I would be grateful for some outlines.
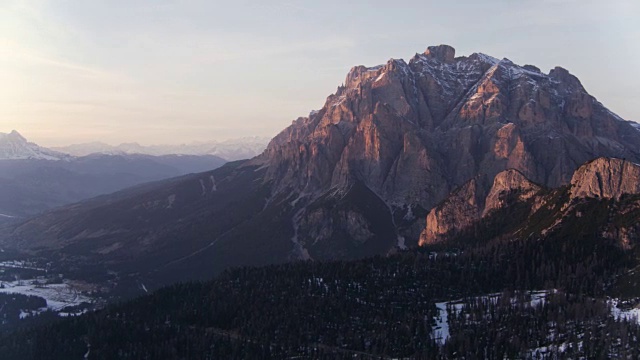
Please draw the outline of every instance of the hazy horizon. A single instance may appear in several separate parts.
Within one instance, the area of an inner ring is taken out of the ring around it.
[[[90,1],[64,5],[41,1],[5,1],[0,6],[0,132],[18,131],[28,139],[46,147],[98,141],[114,145],[130,141],[142,144],[177,144],[253,136],[272,137],[298,117],[322,107],[326,98],[341,84],[352,65],[378,65],[392,58],[409,58],[429,45],[448,44],[456,48],[456,57],[481,52],[521,64],[532,64],[546,71],[560,65],[578,77],[588,91],[612,111],[626,119],[640,121],[640,111],[635,100],[640,97],[640,71],[635,63],[640,56],[640,47],[634,44],[640,33],[633,16],[640,12],[640,4],[633,0],[591,1],[565,0],[524,1],[514,4],[505,0],[477,2],[467,0],[449,4],[409,1],[401,4],[373,1],[336,2],[286,1],[255,5],[247,1],[232,4],[215,1],[194,1],[188,5],[171,1],[147,2],[133,1],[115,7],[112,2]]]

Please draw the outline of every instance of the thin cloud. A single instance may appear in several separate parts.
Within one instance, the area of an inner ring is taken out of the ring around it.
[[[20,50],[0,48],[0,56],[7,58],[13,58],[20,61],[39,65],[43,65],[72,71],[77,74],[94,78],[115,81],[123,81],[128,80],[126,77],[102,70],[60,60],[40,55],[32,54]]]

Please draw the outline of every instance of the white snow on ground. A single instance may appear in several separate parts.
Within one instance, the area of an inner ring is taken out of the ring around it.
[[[15,217],[13,216],[8,215],[4,214],[1,214],[0,212],[0,217],[13,218]]]
[[[447,340],[450,336],[448,320],[448,308],[455,314],[463,310],[465,301],[461,299],[451,301],[436,303],[438,314],[435,318],[436,324],[432,327],[433,337],[438,345],[444,345]],[[541,290],[539,291],[533,291],[529,292],[530,298],[531,296],[530,305],[534,307],[544,303],[548,294],[557,292],[554,290]],[[503,294],[501,293],[495,293],[477,297],[478,299],[489,300],[493,303],[497,303]],[[514,305],[518,302],[517,298],[512,298],[511,301]]]
[[[11,294],[13,293],[26,295],[37,296],[45,299],[47,303],[47,308],[55,311],[59,311],[65,307],[78,305],[84,302],[91,302],[92,299],[79,293],[75,288],[67,283],[55,284],[46,284],[41,285],[33,280],[20,280],[11,282],[2,282],[4,288],[0,288],[0,293]]]
[[[533,349],[529,351],[529,358],[537,359],[540,358],[544,359],[548,358],[552,358],[553,354],[564,353],[570,345],[567,343],[563,343],[558,345],[554,345],[544,346]],[[582,349],[582,340],[578,344],[578,349]]]
[[[438,310],[438,314],[435,319],[437,324],[433,327],[433,335],[435,340],[438,345],[444,345],[450,336],[449,329],[447,308],[448,302],[443,302],[439,303],[435,303]]]
[[[33,263],[26,261],[14,260],[10,260],[8,261],[4,261],[0,262],[0,268],[4,267],[7,268],[14,268],[27,269],[41,271],[46,271],[46,269],[38,267]],[[2,252],[4,252],[3,249]]]
[[[635,322],[640,323],[640,308],[635,308],[627,309],[623,310],[618,307],[620,301],[617,299],[613,299],[608,302],[611,307],[611,313],[613,317],[617,320],[635,320]]]
[[[405,243],[405,238],[402,236],[398,234],[397,239],[397,246],[402,250],[406,250],[407,248],[406,244]]]
[[[549,293],[555,293],[556,290],[543,290],[541,291],[534,291],[530,294],[531,296],[531,306],[533,307],[537,306],[541,304],[544,305],[546,298]]]

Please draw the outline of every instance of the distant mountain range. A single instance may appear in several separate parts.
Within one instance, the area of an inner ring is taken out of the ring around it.
[[[195,142],[190,144],[170,145],[156,145],[144,146],[137,143],[124,143],[116,146],[110,145],[100,142],[96,142],[77,144],[61,147],[55,147],[51,149],[67,154],[78,156],[84,156],[96,153],[117,155],[128,154],[142,154],[158,156],[167,155],[214,155],[229,161],[251,158],[261,153],[266,147],[270,139],[265,137],[245,137],[242,138],[219,141]]]
[[[99,154],[77,157],[48,149],[28,141],[15,130],[8,134],[0,133],[0,222],[24,218],[52,208],[100,195],[109,193],[146,182],[214,169],[225,163],[225,159],[212,155],[173,155],[155,156],[135,154],[123,154],[111,155]]]

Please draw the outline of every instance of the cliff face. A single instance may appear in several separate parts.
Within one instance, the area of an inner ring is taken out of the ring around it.
[[[607,199],[618,199],[625,194],[635,194],[640,193],[640,165],[621,159],[598,158],[582,166],[573,176],[571,182],[572,187],[571,192],[572,197],[579,198],[591,197]]]
[[[621,159],[601,157],[587,163],[576,170],[568,187],[554,191],[549,191],[538,185],[533,183],[517,170],[507,170],[497,174],[486,198],[478,192],[475,179],[471,180],[436,207],[430,211],[426,219],[426,226],[420,237],[420,246],[455,239],[458,234],[485,220],[493,214],[513,208],[515,204],[527,204],[526,216],[522,219],[514,219],[514,222],[522,221],[521,228],[529,226],[526,222],[531,217],[542,216],[536,213],[541,209],[546,211],[543,219],[535,220],[548,225],[540,230],[542,236],[563,225],[564,220],[572,216],[594,221],[602,221],[602,219],[588,219],[588,213],[595,214],[600,206],[607,208],[610,226],[602,229],[602,237],[615,239],[625,246],[629,246],[637,236],[639,223],[639,215],[628,215],[640,213],[640,165]],[[616,216],[630,221],[629,225],[613,220]],[[621,202],[622,195],[629,195],[631,200]],[[550,211],[553,207],[558,211]]]
[[[444,241],[449,236],[469,227],[489,214],[511,204],[506,201],[506,196],[515,195],[509,201],[526,201],[539,195],[542,187],[531,182],[520,172],[513,169],[509,169],[497,174],[487,195],[478,187],[478,179],[472,179],[458,190],[453,192],[448,198],[430,211],[426,219],[426,225],[420,236],[419,244],[424,245]]]

